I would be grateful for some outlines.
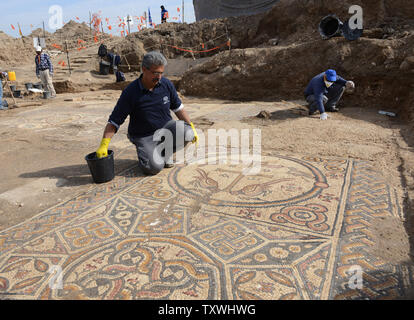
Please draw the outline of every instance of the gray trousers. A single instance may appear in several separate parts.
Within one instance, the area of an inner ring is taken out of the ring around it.
[[[148,175],[156,175],[163,169],[166,163],[172,164],[173,153],[185,147],[188,143],[194,139],[194,134],[190,125],[180,120],[176,121],[171,119],[162,129],[156,131],[152,136],[135,138],[128,135],[129,140],[136,146],[138,158],[139,166],[144,173]]]
[[[323,102],[325,109],[325,111],[332,111],[332,108],[338,103],[342,96],[345,90],[345,86],[338,84],[334,83],[328,90],[327,94],[323,96]],[[310,95],[306,97],[306,101],[308,102],[309,111],[314,112],[318,109],[318,105],[315,99],[314,95]]]

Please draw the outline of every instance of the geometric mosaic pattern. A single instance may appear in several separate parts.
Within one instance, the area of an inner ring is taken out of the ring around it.
[[[243,175],[243,165],[223,164],[200,164],[178,165],[155,176],[143,176],[136,167],[120,174],[114,180],[49,209],[21,224],[0,232],[0,299],[197,299],[237,300],[260,299],[268,300],[285,299],[390,299],[400,297],[413,283],[412,270],[402,266],[391,265],[372,254],[373,237],[370,231],[373,221],[380,217],[399,217],[400,208],[393,190],[372,171],[368,163],[361,161],[304,157],[298,158],[277,155],[263,157],[260,174],[254,175]],[[362,270],[363,284],[361,288],[350,285],[355,265]]]

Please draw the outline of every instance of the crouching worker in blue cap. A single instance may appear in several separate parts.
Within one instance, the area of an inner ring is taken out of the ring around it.
[[[327,120],[328,116],[326,112],[336,112],[340,110],[336,106],[344,93],[345,89],[354,89],[355,85],[353,81],[348,81],[337,75],[335,70],[330,69],[312,78],[305,91],[305,98],[308,103],[309,115],[313,115],[319,109],[321,120]]]
[[[183,148],[188,142],[198,143],[198,135],[193,124],[188,116],[172,82],[166,78],[162,77],[167,60],[161,53],[154,51],[148,53],[143,57],[142,66],[142,74],[123,91],[117,103],[108,120],[100,146],[96,152],[98,158],[106,157],[108,153],[108,147],[111,139],[129,115],[128,139],[136,146],[139,166],[145,174],[152,175],[158,174],[164,167],[169,168],[173,167],[172,157],[173,153]],[[172,119],[171,110],[178,117],[178,121]]]

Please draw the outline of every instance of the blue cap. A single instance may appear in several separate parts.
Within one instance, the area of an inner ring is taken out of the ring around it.
[[[328,69],[325,73],[327,80],[327,81],[334,82],[337,80],[337,76],[336,71],[332,69]]]

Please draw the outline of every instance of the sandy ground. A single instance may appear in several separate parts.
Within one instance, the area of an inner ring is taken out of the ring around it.
[[[84,157],[98,147],[106,121],[122,91],[116,90],[99,90],[76,93],[59,94],[56,99],[46,101],[39,98],[32,98],[43,105],[14,108],[0,112],[0,134],[2,145],[0,152],[0,230],[6,229],[40,213],[44,210],[89,190],[94,186]],[[379,114],[375,106],[366,109],[356,108],[346,104],[346,94],[340,112],[331,114],[328,121],[320,121],[318,116],[308,116],[303,101],[252,102],[240,102],[184,97],[183,102],[198,130],[212,128],[261,129],[262,153],[267,156],[274,153],[368,160],[396,190],[401,204],[406,205],[406,174],[411,171],[412,149],[402,133],[409,129],[406,124]],[[375,232],[379,239],[374,249],[394,263],[411,263],[412,253],[410,246],[410,225],[407,218],[411,214],[404,206],[401,221],[379,221]],[[135,165],[137,157],[135,148],[126,138],[127,122],[112,140],[109,148],[115,151],[115,168],[116,174]],[[99,79],[87,70],[87,66],[71,76],[73,81],[86,82],[113,83],[114,75]],[[21,81],[33,80],[34,67],[29,66],[18,70],[22,74]],[[270,119],[262,119],[255,116],[264,109],[270,114]],[[65,72],[60,72],[61,79],[65,79]],[[381,242],[385,237],[389,241]]]

